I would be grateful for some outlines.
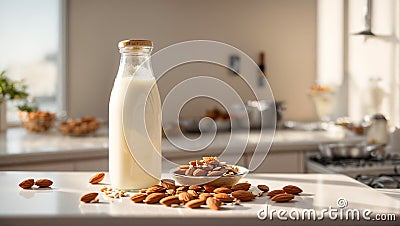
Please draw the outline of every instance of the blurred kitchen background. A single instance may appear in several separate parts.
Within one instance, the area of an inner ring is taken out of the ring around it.
[[[400,145],[396,140],[400,135],[398,130],[400,111],[399,81],[400,77],[400,2],[396,0],[260,0],[249,1],[239,0],[198,1],[169,0],[138,1],[134,0],[0,0],[0,71],[6,70],[5,76],[14,80],[24,79],[30,97],[26,100],[13,100],[1,105],[0,123],[3,130],[0,136],[0,170],[107,170],[107,133],[108,101],[119,63],[118,41],[130,38],[142,38],[154,41],[154,52],[178,42],[202,39],[224,42],[241,50],[252,58],[263,70],[278,104],[273,107],[273,103],[250,103],[244,114],[249,114],[260,105],[266,104],[265,111],[276,110],[278,127],[270,153],[257,172],[302,172],[345,173],[364,181],[372,186],[396,186],[397,168],[400,163]],[[158,83],[162,100],[176,84],[190,77],[201,75],[213,76],[226,82],[238,92],[244,102],[255,99],[244,81],[226,68],[217,65],[202,63],[189,63],[170,70]],[[231,121],[236,119],[225,115],[225,110],[215,101],[204,98],[197,98],[186,104],[181,114],[181,128],[193,132],[189,127],[201,117],[208,116],[212,118]],[[195,155],[180,152],[164,138],[163,151],[169,160],[184,163]],[[221,152],[228,137],[222,122],[217,135],[223,145],[211,145],[205,153],[216,156]],[[239,58],[238,67],[256,89],[265,89],[267,85],[260,83],[260,73],[244,71]],[[173,134],[177,126],[172,123],[173,115],[163,112],[163,122],[167,133]],[[250,149],[237,164],[248,166],[253,154]],[[38,114],[24,114],[23,104],[41,110]],[[227,53],[227,63],[235,57]],[[240,140],[240,124],[235,135]],[[257,116],[255,116],[253,128],[257,128]],[[249,141],[249,149],[255,145]]]

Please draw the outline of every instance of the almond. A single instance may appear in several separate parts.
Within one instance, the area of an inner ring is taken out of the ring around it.
[[[214,194],[214,197],[222,202],[231,202],[235,199],[228,194],[224,193],[217,193],[219,194]]]
[[[208,199],[207,197],[206,203],[209,208],[213,210],[218,210],[220,209],[221,201],[218,200],[213,198],[214,197],[209,197]]]
[[[167,196],[167,194],[163,193],[153,193],[149,194],[145,199],[144,202],[147,204],[152,204],[157,203],[163,198]]]
[[[193,171],[193,176],[206,176],[207,175],[207,171],[202,169],[197,169]]]
[[[40,187],[48,187],[52,185],[53,183],[51,180],[47,179],[40,179],[35,181],[35,185],[39,186]]]
[[[214,176],[220,176],[225,173],[224,171],[220,170],[216,171],[209,171],[207,175],[207,176],[211,176],[209,177]]]
[[[183,175],[185,175],[185,173],[187,169],[179,169],[173,172],[176,174]]]
[[[249,190],[249,189],[251,185],[252,184],[246,183],[240,183],[233,185],[231,188],[231,190],[235,191],[239,190],[243,190],[245,191]]]
[[[147,195],[154,193],[161,193],[165,191],[166,189],[163,187],[158,185],[154,185],[156,186],[153,186],[147,189],[146,192]]]
[[[195,169],[194,167],[189,167],[191,168],[186,169],[185,174],[187,176],[193,176],[193,171],[194,173]]]
[[[162,187],[164,187],[166,189],[175,189],[175,181],[171,179],[162,179],[161,182]]]
[[[186,207],[194,209],[192,208],[198,208],[205,203],[205,201],[200,199],[194,199],[196,200],[192,200],[186,203]]]
[[[302,192],[302,188],[301,190],[299,187],[292,185],[288,185],[284,187],[283,186],[283,190],[287,193],[292,194],[298,194]]]
[[[203,187],[207,193],[208,191],[209,193],[214,191],[215,189],[215,187],[210,185],[203,185]]]
[[[271,200],[277,202],[287,202],[293,199],[294,197],[294,195],[293,194],[283,193],[282,194],[278,194],[272,197]]]
[[[255,198],[256,197],[252,192],[241,190],[236,191],[232,192],[232,196],[240,200],[241,201],[249,201]]]
[[[258,185],[257,188],[264,192],[268,192],[269,191],[269,187],[266,185]]]
[[[185,170],[189,168],[191,166],[187,165],[181,165],[180,164],[179,169],[185,169]]]
[[[91,192],[93,193],[88,193],[82,196],[81,195],[80,201],[85,203],[89,203],[93,200],[98,196],[98,193],[96,192]]]
[[[178,196],[176,194],[175,196],[171,196],[165,197],[160,200],[160,203],[167,206],[171,206],[173,204],[180,204],[181,201],[180,201]]]
[[[198,198],[198,193],[196,191],[192,190],[188,190],[187,193],[188,193],[194,198]]]
[[[213,192],[218,194],[219,193],[224,193],[229,194],[233,191],[231,189],[224,187],[219,187],[221,188],[216,188]]]
[[[217,157],[204,157],[202,158],[205,163],[209,163],[214,161],[218,161]]]
[[[166,193],[169,195],[175,195],[175,193],[176,193],[174,189],[170,189],[166,190]]]
[[[186,186],[181,186],[176,189],[177,192],[184,191],[188,190],[188,187]]]
[[[187,192],[183,192],[181,193],[180,193],[178,197],[179,197],[179,199],[182,203],[186,203],[193,199],[193,196],[191,195]]]
[[[202,189],[202,187],[197,185],[191,185],[191,187],[190,185],[188,189],[191,190],[193,190],[197,192],[201,191]]]
[[[34,179],[27,179],[23,181],[19,184],[20,187],[24,189],[28,189],[32,187],[34,184]]]
[[[205,200],[209,197],[213,197],[213,195],[209,193],[203,193],[199,195],[199,199]]]
[[[136,194],[132,196],[131,196],[130,200],[136,203],[138,203],[142,202],[146,199],[147,195],[148,194],[141,193],[137,193],[139,194]]]
[[[281,194],[286,192],[283,190],[273,190],[269,192],[268,191],[267,196],[268,196],[272,197],[278,194]]]
[[[98,173],[94,175],[89,179],[89,183],[93,184],[97,184],[101,182],[104,178],[105,177],[105,173],[101,172],[102,173]]]

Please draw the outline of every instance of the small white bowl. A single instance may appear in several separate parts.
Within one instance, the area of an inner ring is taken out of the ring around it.
[[[227,186],[231,186],[235,184],[246,175],[250,172],[247,168],[240,166],[233,166],[238,168],[238,174],[234,175],[222,176],[188,176],[174,173],[179,168],[175,168],[170,171],[170,172],[177,183],[181,185],[210,185],[215,187],[219,187],[224,185]]]

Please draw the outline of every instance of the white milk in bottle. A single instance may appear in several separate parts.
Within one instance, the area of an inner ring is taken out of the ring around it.
[[[120,66],[114,84],[111,94],[109,105],[109,170],[111,185],[116,188],[126,190],[135,190],[149,187],[158,183],[161,176],[161,104],[158,89],[154,78],[149,60],[148,61],[152,48],[152,42],[148,40],[125,40],[118,44],[121,54]]]

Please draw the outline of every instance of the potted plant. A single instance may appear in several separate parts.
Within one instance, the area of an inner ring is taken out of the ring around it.
[[[3,71],[1,72],[0,73],[0,131],[5,131],[7,127],[7,120],[6,116],[7,112],[7,108],[6,104],[8,100],[25,99],[28,97],[28,93],[26,91],[26,85],[22,82],[24,81],[16,81],[9,78],[5,75],[6,73],[7,72]]]

